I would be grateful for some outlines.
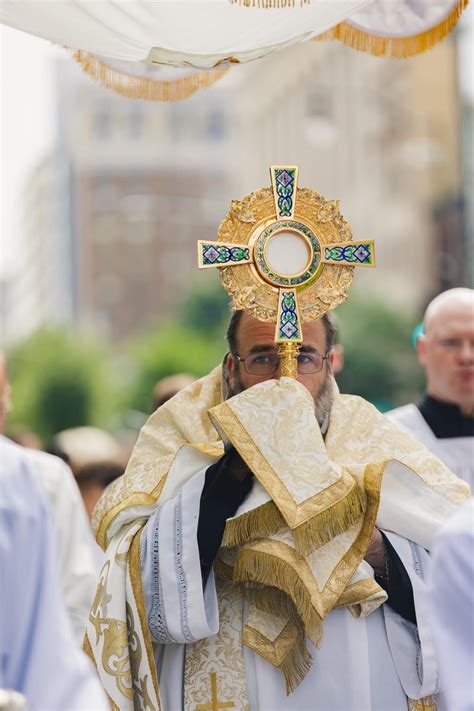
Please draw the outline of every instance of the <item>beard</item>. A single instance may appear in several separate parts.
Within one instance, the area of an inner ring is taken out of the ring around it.
[[[325,432],[327,428],[334,398],[335,381],[332,373],[328,367],[326,370],[326,376],[322,384],[318,393],[313,397],[315,416],[322,431]],[[226,400],[242,392],[246,389],[241,380],[238,368],[234,372],[234,385],[232,386],[226,362],[223,362],[223,399]]]

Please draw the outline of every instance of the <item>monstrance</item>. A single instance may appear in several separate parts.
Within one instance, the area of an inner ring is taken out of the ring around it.
[[[232,201],[229,212],[219,228],[217,241],[198,241],[198,268],[218,268],[223,285],[232,297],[235,308],[245,310],[252,316],[263,321],[275,323],[275,339],[281,359],[281,374],[296,378],[298,353],[303,339],[302,323],[319,318],[345,299],[352,280],[355,266],[375,267],[373,240],[353,241],[350,227],[339,211],[339,201],[330,201],[312,189],[298,187],[298,166],[272,166],[270,170],[272,187],[255,191],[240,201]]]

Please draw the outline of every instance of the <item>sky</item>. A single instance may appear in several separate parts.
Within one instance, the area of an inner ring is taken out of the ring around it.
[[[0,276],[11,273],[21,266],[22,251],[21,242],[22,198],[25,184],[32,170],[53,145],[55,126],[55,110],[53,76],[52,68],[55,57],[64,54],[65,50],[46,41],[4,26],[0,26],[0,92],[1,100],[0,123],[2,166],[0,174],[0,222],[1,230],[0,253]],[[460,84],[463,94],[474,104],[473,57],[473,46],[474,10],[471,3],[460,20],[461,36],[460,57],[463,70],[460,77]]]

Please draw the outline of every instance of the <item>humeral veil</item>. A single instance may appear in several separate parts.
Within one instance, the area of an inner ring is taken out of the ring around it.
[[[86,644],[114,708],[201,711],[227,708],[248,709],[264,674],[279,674],[288,693],[287,710],[318,664],[318,654],[324,652],[326,625],[350,611],[355,618],[376,620],[387,594],[375,581],[371,566],[363,559],[375,525],[387,532],[402,558],[405,550],[429,550],[438,527],[469,494],[468,487],[422,446],[359,397],[335,394],[327,430],[323,436],[314,415],[314,401],[306,389],[293,379],[268,380],[224,401],[220,367],[187,388],[154,413],[143,428],[125,475],[109,488],[94,511],[97,539],[107,553],[86,633]],[[181,511],[199,504],[203,472],[222,456],[227,445],[233,445],[256,477],[252,491],[225,529],[223,544],[203,594],[198,560],[187,562],[197,514],[186,523]],[[416,608],[422,670],[406,670],[411,640],[416,636],[407,623],[394,633],[406,657],[396,668],[410,708],[433,709],[438,677],[423,605]],[[151,609],[142,583],[147,519],[161,511],[164,539],[148,539],[147,547],[169,546],[170,571],[153,572],[156,584],[163,586],[164,609]],[[175,689],[160,695],[159,680],[169,686],[172,668],[180,670]],[[354,694],[363,694],[364,680],[358,677]],[[167,601],[168,577],[176,592]],[[166,517],[174,533],[166,541]],[[411,580],[417,604],[417,576]],[[338,658],[333,659],[334,674],[338,674]],[[174,666],[166,654],[176,654]],[[391,647],[396,666],[398,652]]]

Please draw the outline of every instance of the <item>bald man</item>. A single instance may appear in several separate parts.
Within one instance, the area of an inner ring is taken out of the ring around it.
[[[466,288],[455,288],[439,294],[428,306],[424,318],[424,333],[417,340],[418,359],[426,373],[426,394],[418,405],[410,404],[388,413],[389,418],[411,433],[445,463],[451,470],[470,484],[472,489],[474,482],[474,290]]]

